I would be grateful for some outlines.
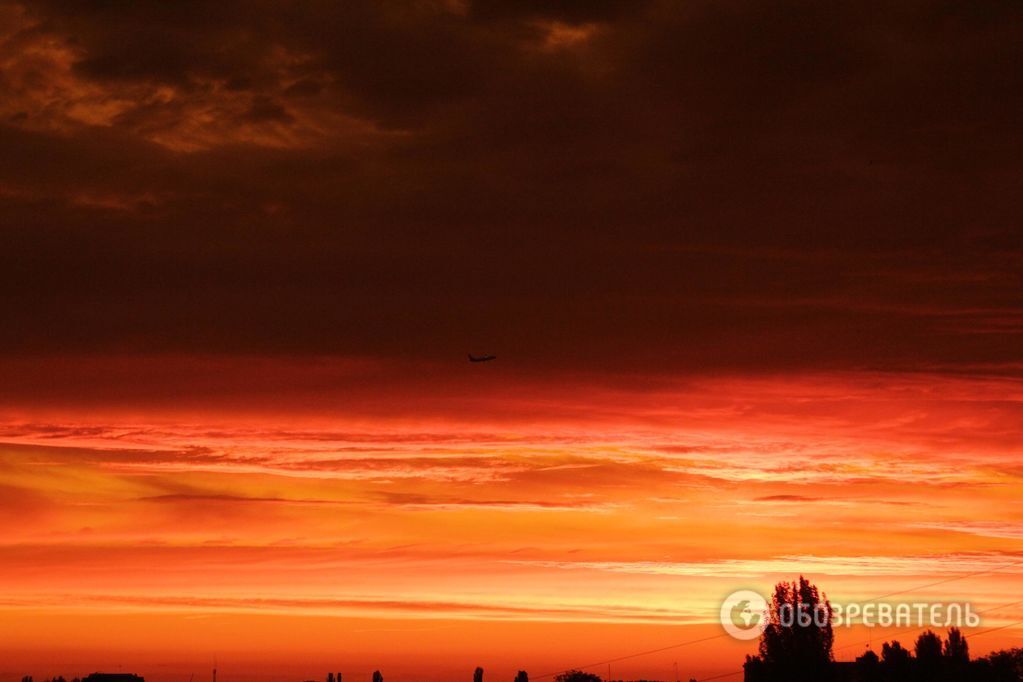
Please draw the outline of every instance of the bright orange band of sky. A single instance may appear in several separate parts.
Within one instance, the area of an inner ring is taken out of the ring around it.
[[[879,373],[670,379],[563,380],[554,386],[495,366],[413,367],[328,358],[300,362],[166,358],[132,361],[95,359],[68,367],[25,364],[6,370],[9,386],[31,377],[44,384],[59,375],[66,389],[4,406],[0,629],[6,661],[29,666],[45,651],[47,671],[79,673],[104,664],[144,669],[155,679],[191,671],[206,675],[216,657],[224,680],[284,669],[314,677],[337,668],[359,681],[377,667],[423,680],[458,675],[478,664],[504,677],[523,667],[534,675],[716,634],[720,598],[743,586],[766,590],[776,581],[805,573],[837,601],[853,601],[907,589],[910,601],[969,601],[980,611],[1019,600],[1023,562],[1023,481],[1017,437],[1023,406],[1020,383],[1005,379]],[[726,638],[617,663],[615,676],[664,678],[677,660],[684,674],[703,675],[737,667],[750,646]],[[839,631],[839,658],[851,658],[884,632]],[[975,653],[1020,642],[1021,629],[1011,627],[975,640]],[[980,629],[1010,624],[1023,616],[1020,604],[988,612]],[[406,389],[387,388],[387,379],[407,373]],[[129,374],[146,384],[147,399],[136,396]],[[984,574],[929,588],[918,587],[977,572]]]

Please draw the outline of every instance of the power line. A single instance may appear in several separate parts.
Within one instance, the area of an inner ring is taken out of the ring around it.
[[[671,650],[694,644],[700,643],[717,639],[728,636],[726,632],[720,634],[687,641],[655,649],[644,651],[606,660],[559,670],[534,677],[530,679],[542,679],[555,676],[563,672],[573,669],[583,669],[615,663],[621,661]]]
[[[1007,564],[991,569],[965,574],[942,580],[899,591],[893,592],[866,600],[868,602],[873,602],[890,597],[917,591],[923,589],[944,584],[971,577],[997,572],[1013,566],[1023,565],[1022,561],[1014,561]]]
[[[1019,625],[1023,625],[1023,619],[1009,624],[970,634],[965,636],[965,638],[975,637],[984,635],[989,633],[1006,629]]]

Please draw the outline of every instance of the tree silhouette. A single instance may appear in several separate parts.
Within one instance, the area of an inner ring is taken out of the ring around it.
[[[514,682],[529,682],[528,674],[525,670],[520,670],[516,675]]]
[[[943,667],[942,648],[942,640],[937,634],[930,630],[926,630],[918,636],[914,647],[917,671],[924,679],[929,680],[936,678],[939,674]]]
[[[883,679],[892,681],[909,679],[908,678],[912,664],[911,655],[909,651],[901,645],[900,641],[894,640],[891,643],[885,642],[882,647],[882,659]]]
[[[761,636],[759,647],[759,658],[769,679],[818,682],[829,678],[831,671],[833,636],[832,622],[833,612],[830,604],[822,593],[804,577],[800,576],[798,580],[791,583],[781,582],[776,585],[772,598],[767,626]]]
[[[885,642],[882,647],[882,660],[885,665],[893,666],[908,665],[910,658],[910,653],[897,640],[893,640],[891,643]]]
[[[931,630],[927,630],[920,634],[915,643],[915,654],[918,661],[930,663],[936,663],[940,662],[942,655],[942,643],[941,638]]]
[[[327,682],[335,682],[334,674],[333,672],[329,672],[326,679]]]
[[[473,676],[473,682],[483,682],[483,677],[484,671],[482,667],[476,667]]]
[[[603,682],[598,675],[578,670],[568,670],[557,675],[554,679],[555,682]]]
[[[375,670],[373,674],[372,679],[373,682],[383,682],[383,677],[379,670]]]
[[[869,649],[863,654],[855,660],[856,678],[858,682],[872,682],[880,679],[880,659],[874,651]]]
[[[943,659],[942,664],[944,680],[961,680],[970,678],[969,646],[966,639],[958,628],[952,627],[948,632],[943,648]]]
[[[1018,682],[1023,679],[1023,649],[1019,648],[995,652],[976,662],[977,667],[982,671],[983,677],[977,678],[989,682]]]
[[[948,633],[948,637],[944,646],[944,656],[952,661],[964,664],[969,662],[969,647],[967,641],[958,628],[952,626]]]

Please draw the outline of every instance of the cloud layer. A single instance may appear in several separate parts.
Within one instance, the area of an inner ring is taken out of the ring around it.
[[[794,2],[763,7],[742,3],[549,3],[498,9],[485,2],[347,3],[337,7],[224,2],[183,7],[7,3],[0,52],[5,67],[0,172],[5,239],[0,296],[9,317],[0,344],[7,352],[140,351],[346,354],[441,360],[479,347],[535,369],[677,369],[972,365],[1000,366],[1019,361],[1021,244],[1017,227],[1020,82],[1010,64],[1020,37],[1017,5],[990,1],[960,12],[937,2],[863,8]]]

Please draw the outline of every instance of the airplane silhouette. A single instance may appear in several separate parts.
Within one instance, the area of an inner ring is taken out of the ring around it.
[[[490,355],[474,356],[471,352],[468,356],[468,360],[474,363],[491,361],[496,359],[496,355]]]

